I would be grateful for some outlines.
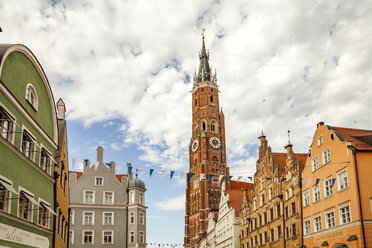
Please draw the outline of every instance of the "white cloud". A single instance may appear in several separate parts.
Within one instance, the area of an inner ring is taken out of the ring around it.
[[[56,98],[62,97],[66,104],[69,119],[80,120],[87,125],[100,120],[108,125],[113,118],[125,121],[121,128],[124,137],[122,143],[112,144],[111,148],[118,149],[126,144],[136,144],[142,153],[140,160],[168,169],[187,169],[188,149],[191,133],[191,84],[184,82],[187,75],[192,78],[193,69],[198,66],[198,51],[201,45],[200,34],[201,26],[206,28],[206,42],[211,54],[211,63],[217,70],[220,87],[220,102],[226,116],[228,161],[233,171],[247,168],[254,171],[254,153],[261,130],[265,132],[274,151],[284,151],[283,147],[287,141],[287,130],[291,129],[294,150],[304,152],[309,144],[317,122],[324,121],[328,124],[371,129],[372,116],[367,114],[372,103],[371,73],[372,41],[372,10],[370,1],[248,1],[209,1],[185,0],[177,1],[153,0],[104,2],[99,0],[58,2],[53,6],[44,1],[20,1],[11,0],[0,3],[2,30],[0,43],[24,43],[34,52],[48,75]]]
[[[154,204],[156,208],[167,211],[173,211],[184,210],[185,204],[185,194],[182,194],[182,195],[172,198],[168,199],[164,201],[158,202]]]

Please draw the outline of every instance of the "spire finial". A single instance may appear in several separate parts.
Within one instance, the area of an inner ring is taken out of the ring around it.
[[[264,134],[262,130],[261,132],[261,136],[264,136]]]
[[[138,169],[136,167],[136,179],[138,176]]]
[[[203,40],[205,38],[204,34],[206,30],[203,28],[202,29],[202,34],[201,32],[202,38]]]
[[[290,145],[291,144],[290,139],[290,130],[288,128],[288,145]]]

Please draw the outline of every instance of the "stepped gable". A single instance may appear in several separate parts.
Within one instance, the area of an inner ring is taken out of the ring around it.
[[[251,199],[251,191],[253,187],[253,183],[249,183],[231,180],[230,182],[231,188],[226,190],[225,189],[225,193],[229,194],[229,203],[230,207],[234,208],[235,212],[235,217],[239,217],[239,211],[240,211],[242,207],[242,203],[244,195],[243,196],[244,192],[241,189],[246,188],[248,192],[249,199]]]

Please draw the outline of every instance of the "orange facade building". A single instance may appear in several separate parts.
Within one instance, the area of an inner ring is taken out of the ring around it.
[[[226,164],[225,129],[224,116],[222,111],[219,107],[219,95],[216,74],[212,74],[209,64],[209,55],[205,48],[204,37],[203,37],[201,54],[199,54],[200,64],[198,73],[194,75],[194,82],[192,92],[192,136],[189,149],[189,173],[187,173],[186,199],[185,208],[185,234],[184,243],[186,247],[195,246],[207,234],[208,220],[209,212],[218,213],[221,192],[220,183],[220,175],[226,182],[229,175],[229,169]],[[210,174],[215,175],[209,179]]]
[[[328,247],[332,248],[351,247],[372,247],[372,131],[328,126],[321,122],[317,126],[303,172],[303,211],[304,245],[309,248],[316,247]]]

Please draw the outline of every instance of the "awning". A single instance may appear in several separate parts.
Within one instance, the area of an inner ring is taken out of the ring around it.
[[[0,182],[6,189],[7,190],[14,194],[18,195],[18,193],[10,184],[5,181],[1,179],[0,178]]]
[[[41,205],[47,209],[50,213],[56,216],[57,216],[57,215],[50,206],[42,202],[41,201]]]
[[[22,191],[23,195],[34,204],[37,206],[39,206],[39,203],[33,198],[35,197],[30,196],[30,195]]]
[[[357,236],[355,235],[351,235],[347,240],[347,241],[351,241],[358,240]]]
[[[326,241],[324,241],[321,246],[329,246],[328,242]]]

